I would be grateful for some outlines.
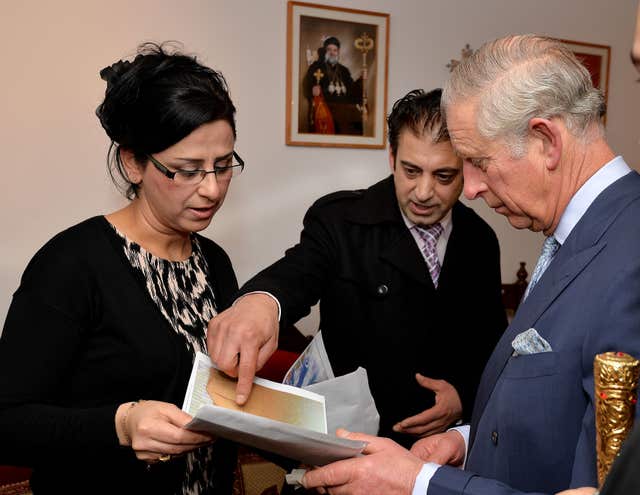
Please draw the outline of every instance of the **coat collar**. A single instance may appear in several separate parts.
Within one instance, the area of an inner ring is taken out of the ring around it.
[[[403,220],[397,200],[392,174],[386,178],[363,191],[361,200],[354,203],[353,207],[346,217],[348,221],[362,225],[393,224],[393,228],[397,231],[397,236],[393,237],[387,245],[383,246],[380,252],[380,257],[414,280],[435,290],[424,261],[415,240]],[[452,210],[452,217],[453,229],[448,243],[456,244],[458,238],[461,231],[456,226],[462,216],[466,215],[465,208],[460,202],[456,202]],[[447,254],[445,260],[441,274],[441,284],[445,278]],[[448,244],[447,253],[450,249]]]
[[[393,174],[362,191],[362,199],[354,204],[350,212],[346,215],[346,219],[354,223],[363,224],[375,224],[389,222],[398,222],[406,228],[405,224],[402,217],[395,192],[394,179]],[[464,206],[457,200],[452,209],[452,218],[453,226],[455,227],[456,218],[463,215]]]
[[[388,177],[364,190],[361,201],[356,202],[346,218],[352,222],[360,224],[375,224],[389,222],[399,222],[404,225],[397,200],[394,186],[393,175],[389,175]]]
[[[389,235],[384,237],[388,240],[380,246],[379,256],[383,261],[392,265],[406,276],[422,284],[435,290],[418,247],[402,218],[396,195],[392,174],[386,178],[363,191],[361,200],[354,203],[353,207],[346,217],[347,221],[362,225],[378,225],[387,224],[386,231]]]

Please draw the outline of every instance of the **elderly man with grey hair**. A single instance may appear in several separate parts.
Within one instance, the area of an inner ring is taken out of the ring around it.
[[[546,239],[526,295],[514,319],[496,347],[484,371],[474,407],[471,425],[417,441],[409,452],[389,440],[342,431],[338,434],[368,441],[363,457],[341,461],[306,473],[305,487],[318,487],[332,494],[423,494],[427,495],[553,493],[566,489],[596,485],[593,356],[606,351],[621,351],[640,357],[640,176],[612,151],[604,138],[602,95],[593,86],[588,72],[560,42],[527,34],[507,37],[486,44],[456,68],[442,96],[453,147],[463,161],[465,195],[470,199],[481,197],[516,228],[542,232]]]

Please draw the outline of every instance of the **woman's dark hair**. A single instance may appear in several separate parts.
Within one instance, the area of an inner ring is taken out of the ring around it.
[[[129,180],[120,157],[120,147],[132,151],[137,163],[145,163],[148,155],[162,151],[181,140],[201,125],[218,120],[228,121],[236,137],[235,108],[229,96],[228,87],[222,74],[197,62],[196,58],[180,53],[172,43],[144,43],[138,47],[137,54],[133,61],[119,61],[101,70],[100,77],[107,82],[105,98],[95,112],[111,141],[107,157],[109,172],[116,186],[131,200],[136,196],[138,187]]]

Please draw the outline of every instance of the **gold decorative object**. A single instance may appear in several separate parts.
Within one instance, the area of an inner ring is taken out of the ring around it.
[[[354,44],[355,48],[362,53],[362,104],[358,106],[362,116],[363,129],[367,122],[368,118],[368,109],[367,82],[368,74],[367,57],[367,53],[374,48],[374,40],[365,31],[360,37],[355,39]]]
[[[469,57],[474,53],[474,50],[470,47],[469,43],[468,45],[467,43],[461,51],[461,60],[451,59],[449,63],[446,66],[449,70],[451,73],[459,63]]]
[[[594,362],[595,397],[596,441],[598,482],[601,486],[623,442],[632,428],[637,398],[637,389],[640,372],[640,361],[627,354],[620,352],[606,352],[595,357]]]

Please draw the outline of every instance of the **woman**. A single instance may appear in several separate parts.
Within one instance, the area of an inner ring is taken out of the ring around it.
[[[222,75],[189,57],[153,44],[144,44],[133,62],[118,62],[100,71],[107,84],[105,99],[95,112],[112,142],[108,156],[112,178],[122,179],[130,204],[109,215],[91,218],[55,236],[31,260],[15,293],[0,341],[0,463],[33,466],[33,493],[231,493],[235,449],[230,443],[182,428],[192,419],[180,409],[196,350],[206,352],[206,326],[210,318],[228,306],[238,285],[228,256],[219,246],[195,233],[206,228],[224,200],[232,177],[243,169],[243,162],[235,151],[235,110]]]

